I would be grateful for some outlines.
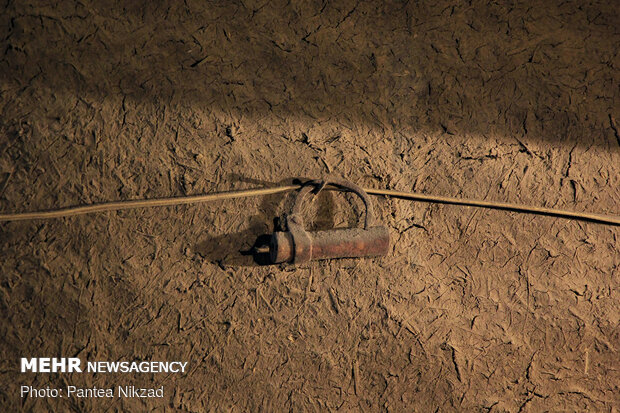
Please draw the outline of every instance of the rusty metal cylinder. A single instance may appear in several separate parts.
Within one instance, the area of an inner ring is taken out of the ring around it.
[[[385,226],[376,225],[371,203],[365,191],[356,185],[344,180],[331,179],[323,182],[315,181],[311,182],[301,190],[296,199],[292,212],[287,219],[288,231],[279,231],[272,234],[269,248],[271,261],[275,263],[292,262],[297,264],[313,260],[334,258],[378,256],[387,254],[389,247],[389,232]],[[305,195],[309,194],[314,187],[321,188],[328,184],[355,193],[362,199],[366,207],[365,223],[363,228],[347,228],[317,231],[306,231],[303,227],[303,219],[300,213],[300,204]]]
[[[382,226],[378,226],[369,229],[359,228],[347,228],[307,232],[309,240],[309,253],[306,261],[333,258],[379,256],[387,254],[389,247],[389,234],[387,228]],[[300,240],[295,238],[290,232],[275,232],[271,237],[270,252],[272,263],[293,262],[299,263],[301,260],[295,260],[295,246],[299,244]],[[307,242],[305,238],[300,242]]]

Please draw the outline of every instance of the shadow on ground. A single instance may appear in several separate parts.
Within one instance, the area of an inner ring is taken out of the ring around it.
[[[303,2],[285,7],[248,2],[237,3],[143,2],[121,3],[60,1],[43,8],[9,2],[0,18],[0,34],[3,56],[0,61],[0,93],[23,89],[26,98],[41,95],[54,99],[77,95],[85,104],[97,107],[100,100],[117,96],[125,103],[184,104],[201,111],[217,111],[251,119],[301,117],[318,123],[335,119],[348,124],[394,125],[386,134],[438,133],[446,140],[452,135],[494,136],[521,144],[526,139],[568,144],[618,146],[620,141],[613,114],[618,40],[618,8],[610,1],[578,6],[568,3],[525,2],[518,5],[453,5],[449,2]],[[18,122],[28,114],[12,96],[1,108],[3,118]],[[64,118],[65,113],[49,113],[50,118]]]

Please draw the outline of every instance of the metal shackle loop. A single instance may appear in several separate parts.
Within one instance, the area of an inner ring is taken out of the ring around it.
[[[359,196],[363,202],[365,207],[365,214],[364,229],[368,229],[375,226],[375,219],[373,207],[368,195],[361,187],[347,180],[339,178],[334,178],[330,177],[323,180],[315,180],[307,182],[301,189],[296,198],[290,215],[287,219],[287,223],[295,225],[299,225],[303,227],[303,219],[301,215],[301,207],[303,199],[312,191],[318,194],[325,186],[329,185],[334,186],[342,190],[351,192]]]

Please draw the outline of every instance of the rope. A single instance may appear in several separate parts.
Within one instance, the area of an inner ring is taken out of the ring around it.
[[[209,202],[220,200],[275,194],[292,191],[300,188],[300,185],[286,186],[222,192],[216,193],[181,197],[163,198],[144,200],[135,200],[121,201],[57,209],[44,211],[8,214],[0,214],[0,221],[12,221],[56,218],[80,215],[98,212],[138,208],[172,206],[186,204]]]
[[[368,194],[389,196],[397,198],[427,202],[460,205],[493,209],[513,211],[523,213],[554,216],[563,218],[594,222],[611,225],[620,226],[620,217],[616,216],[571,211],[541,207],[526,206],[517,204],[477,200],[462,199],[456,198],[395,191],[391,190],[371,189],[365,189]]]
[[[170,206],[186,204],[209,202],[220,200],[241,198],[290,192],[299,189],[302,185],[290,185],[268,188],[259,188],[244,190],[222,192],[192,196],[139,200],[120,201],[34,212],[0,214],[0,221],[14,221],[59,218],[98,212],[127,209]],[[620,217],[589,213],[577,212],[540,207],[525,206],[517,204],[464,199],[390,190],[363,188],[370,195],[384,196],[417,201],[468,206],[486,208],[552,216],[564,218],[600,223],[609,225],[620,226]]]

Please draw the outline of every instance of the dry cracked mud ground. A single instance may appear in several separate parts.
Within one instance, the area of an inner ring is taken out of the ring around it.
[[[447,1],[209,1],[7,1],[0,8],[0,211],[29,211],[115,200],[175,196],[276,184],[296,178],[338,174],[366,186],[620,215],[620,13],[616,1],[451,2]],[[613,412],[620,408],[620,301],[618,227],[507,212],[375,198],[376,211],[392,233],[392,246],[386,258],[320,261],[298,266],[259,266],[244,254],[259,235],[273,231],[273,219],[288,211],[293,193],[191,206],[120,211],[53,220],[0,223],[0,403],[4,411],[483,411],[496,412],[585,411]],[[181,360],[189,362],[186,374],[20,374],[19,357],[78,357],[84,360]],[[164,399],[19,398],[20,385],[103,387],[128,384],[165,388]],[[314,227],[353,226],[359,208],[350,209],[344,196],[329,192],[319,196]]]

